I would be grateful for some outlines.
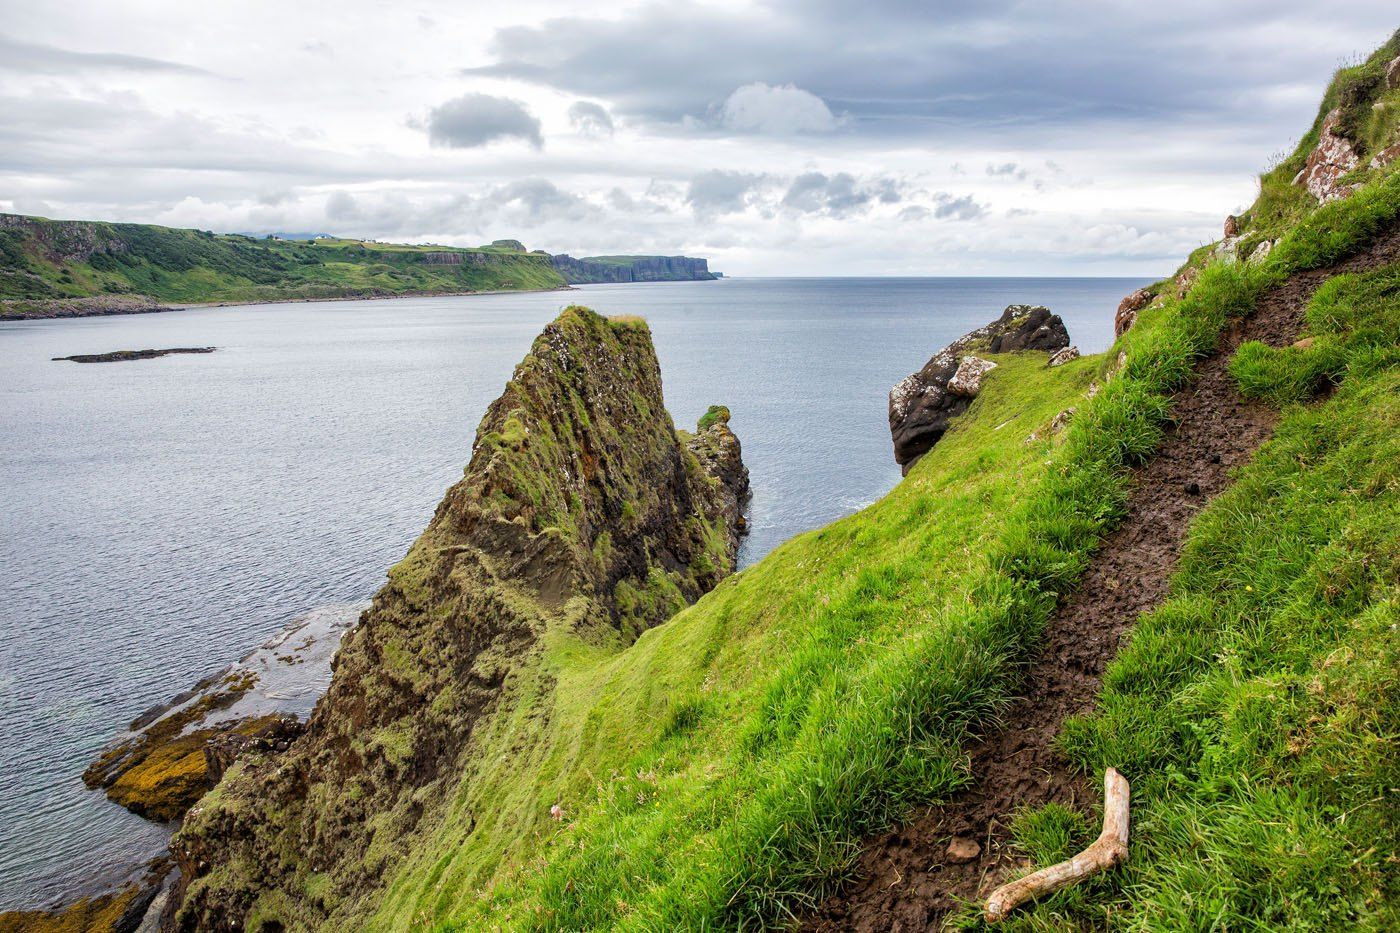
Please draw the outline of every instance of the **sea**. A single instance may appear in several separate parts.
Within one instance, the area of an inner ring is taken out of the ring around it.
[[[785,540],[873,503],[898,482],[885,412],[888,389],[954,338],[997,317],[1009,303],[1044,304],[1062,316],[1083,353],[1107,349],[1118,299],[1147,280],[1116,278],[955,278],[726,278],[718,281],[589,285],[573,291],[217,307],[142,315],[0,323],[0,784],[0,910],[47,905],[111,886],[165,847],[169,830],[127,813],[81,783],[83,768],[134,717],[300,623],[358,611],[428,521],[443,492],[463,474],[478,422],[542,327],[569,303],[648,318],[661,364],[666,404],[678,427],[691,427],[711,403],[728,405],[751,475],[753,497],[741,564],[751,564]],[[118,350],[215,345],[216,353],[101,364],[54,361],[53,357]]]

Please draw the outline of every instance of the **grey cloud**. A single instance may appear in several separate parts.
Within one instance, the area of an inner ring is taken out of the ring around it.
[[[606,108],[596,103],[582,100],[576,102],[569,108],[568,115],[570,122],[574,129],[584,135],[597,138],[612,136],[615,129],[613,121]]]
[[[714,215],[743,211],[749,202],[750,194],[762,180],[762,176],[735,171],[713,170],[694,175],[689,184],[685,200],[697,214]]]
[[[987,175],[995,177],[1011,177],[1022,181],[1027,175],[1027,171],[1015,162],[1006,162],[999,164],[987,164],[986,169]]]
[[[353,195],[343,191],[337,191],[328,197],[325,208],[326,216],[332,221],[347,221],[359,218],[360,214],[357,202]]]
[[[429,114],[426,125],[431,145],[455,148],[474,148],[502,139],[517,138],[525,141],[540,149],[543,145],[540,121],[535,117],[518,101],[479,93],[468,93],[434,108]]]
[[[41,44],[24,42],[0,35],[0,69],[30,73],[67,75],[80,70],[120,70],[142,72],[162,72],[204,75],[213,74],[204,69],[179,63],[129,54],[80,52]]]
[[[967,220],[975,219],[985,214],[986,208],[970,195],[955,197],[949,194],[940,192],[934,196],[933,216],[938,219]]]
[[[874,202],[889,204],[899,203],[903,198],[902,184],[892,178],[879,178],[867,183],[862,183],[848,173],[825,174],[818,172],[809,172],[797,176],[789,186],[781,202],[783,207],[797,212],[813,214],[819,213],[839,218],[853,215],[866,209]]]
[[[617,19],[560,18],[498,30],[492,41],[493,62],[466,72],[524,80],[610,101],[616,110],[652,122],[674,124],[715,111],[739,86],[799,87],[855,121],[868,134],[918,135],[996,133],[1002,137],[1104,121],[1163,125],[1172,119],[1191,121],[1228,117],[1257,126],[1291,104],[1269,103],[1268,91],[1302,81],[1321,83],[1335,63],[1335,46],[1312,41],[1319,28],[1369,50],[1393,28],[1393,11],[1371,3],[1341,8],[1247,0],[1223,8],[1212,0],[1183,0],[1169,12],[1143,5],[1105,5],[1096,9],[1092,32],[1068,21],[1064,4],[914,2],[910,0],[870,0],[854,18],[847,5],[833,0],[776,0],[761,6],[717,10],[688,3],[651,3]],[[1270,54],[1240,54],[1240,49],[1266,49]]]
[[[787,208],[805,213],[825,213],[838,217],[846,216],[867,205],[872,197],[867,191],[857,190],[854,177],[847,173],[840,173],[830,176],[817,172],[808,172],[795,178],[782,199],[782,205]]]

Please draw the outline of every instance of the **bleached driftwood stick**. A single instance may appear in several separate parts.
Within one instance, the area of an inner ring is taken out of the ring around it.
[[[1105,797],[1103,829],[1097,840],[1085,850],[1069,859],[998,887],[989,898],[985,910],[986,921],[993,923],[1002,920],[1017,906],[1029,899],[1044,896],[1076,883],[1096,873],[1113,868],[1125,860],[1128,852],[1129,828],[1129,783],[1115,768],[1107,768],[1105,775]]]

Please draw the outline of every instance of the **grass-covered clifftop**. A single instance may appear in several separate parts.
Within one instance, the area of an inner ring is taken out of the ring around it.
[[[164,303],[239,302],[553,288],[566,285],[545,254],[495,246],[476,249],[399,245],[339,239],[293,240],[264,239],[150,225],[58,220],[0,214],[0,300],[41,309],[43,303],[103,296],[142,296]]]

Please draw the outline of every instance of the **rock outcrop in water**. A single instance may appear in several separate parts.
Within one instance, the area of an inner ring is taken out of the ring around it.
[[[480,425],[470,464],[340,649],[332,682],[300,738],[282,755],[251,753],[233,765],[217,788],[190,811],[171,847],[183,872],[176,925],[186,929],[241,929],[251,916],[291,928],[355,926],[358,906],[382,881],[473,773],[473,732],[491,717],[516,709],[522,672],[549,680],[541,661],[549,632],[568,633],[603,646],[624,644],[717,584],[733,567],[742,498],[748,487],[737,442],[721,416],[704,420],[688,440],[679,435],[663,407],[660,374],[647,326],[638,319],[605,319],[586,309],[570,307],[546,327]]]
[[[52,358],[55,361],[69,361],[81,363],[91,363],[129,361],[149,359],[178,354],[206,354],[215,352],[216,347],[198,347],[194,348],[174,348],[113,351],[99,354],[83,354]]]
[[[977,359],[976,353],[998,353],[1030,350],[1054,352],[1069,346],[1069,335],[1061,318],[1040,306],[1010,305],[998,320],[963,336],[935,354],[921,370],[907,377],[891,389],[889,397],[889,419],[896,461],[906,474],[916,461],[934,445],[948,429],[953,419],[967,410],[976,394],[989,361]]]

